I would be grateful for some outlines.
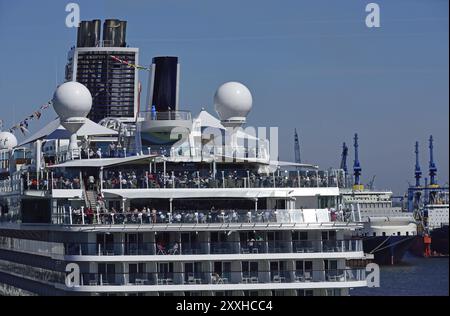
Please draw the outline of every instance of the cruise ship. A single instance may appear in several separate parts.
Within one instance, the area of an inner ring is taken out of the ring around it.
[[[246,118],[253,106],[253,98],[248,88],[239,82],[226,82],[218,88],[212,101],[217,117],[204,109],[195,116],[178,105],[179,64],[176,57],[156,57],[150,69],[148,99],[145,106],[126,102],[120,106],[131,106],[131,114],[113,107],[100,107],[102,101],[114,102],[112,96],[121,85],[105,85],[108,94],[103,99],[91,91],[98,79],[85,81],[77,66],[97,71],[102,62],[117,76],[115,80],[137,80],[138,67],[133,68],[132,78],[117,75],[121,70],[129,73],[130,65],[111,57],[120,54],[132,54],[137,65],[137,51],[127,47],[111,47],[110,42],[85,39],[86,34],[97,37],[99,21],[95,20],[80,27],[80,33],[93,27],[94,31],[79,35],[78,47],[71,50],[66,82],[57,87],[50,103],[58,117],[19,143],[13,133],[0,133],[0,295],[120,295],[165,296],[324,296],[349,295],[351,288],[368,286],[365,267],[349,268],[348,260],[366,259],[361,238],[354,233],[363,226],[358,211],[343,217],[338,211],[341,179],[337,173],[331,174],[312,164],[296,164],[273,159],[277,140],[253,132],[246,124]],[[107,55],[91,68],[92,59]],[[91,48],[93,58],[87,56]]]
[[[354,178],[350,180],[348,176],[344,176],[344,186],[340,190],[342,209],[352,212],[356,211],[363,225],[362,229],[356,231],[356,235],[363,237],[363,248],[365,253],[374,255],[374,261],[379,264],[386,265],[392,265],[401,263],[402,259],[413,243],[417,235],[417,223],[413,212],[405,211],[400,203],[399,205],[394,205],[393,200],[393,192],[389,190],[377,190],[373,189],[373,182],[366,188],[360,182],[361,168],[358,157],[358,137],[355,133],[354,142],[355,159],[354,162]],[[346,164],[345,157],[341,166],[345,175]],[[344,151],[346,156],[347,151],[344,143]]]

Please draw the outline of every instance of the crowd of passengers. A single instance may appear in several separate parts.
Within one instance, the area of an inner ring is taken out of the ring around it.
[[[285,176],[257,174],[250,172],[248,177],[239,175],[236,171],[227,173],[223,179],[220,171],[215,178],[210,172],[206,175],[200,175],[196,172],[190,172],[186,171],[182,172],[166,173],[166,178],[162,171],[153,173],[145,172],[137,172],[133,170],[115,171],[111,171],[105,170],[103,177],[103,189],[126,189],[175,187],[176,188],[212,188],[221,187],[232,188],[255,187],[273,187],[275,182],[275,187],[299,187],[298,180],[298,176]],[[81,189],[81,182],[79,176],[70,176],[59,174],[48,175],[43,173],[38,179],[35,174],[32,176],[24,176],[25,179],[26,189],[50,189],[50,184],[52,189]],[[300,187],[315,187],[318,185],[321,187],[334,186],[336,183],[336,177],[319,174],[318,179],[315,173],[311,173],[307,174],[303,173],[300,177]],[[100,188],[98,176],[89,175],[82,180],[88,189]]]
[[[102,207],[96,207],[95,210],[89,207],[83,208],[78,208],[72,209],[72,214],[73,224],[82,224],[83,220],[82,216],[84,216],[84,224],[130,224],[185,223],[197,223],[201,224],[208,223],[232,223],[245,222],[249,223],[256,222],[272,222],[276,221],[276,210],[262,210],[257,212],[253,211],[221,210],[216,210],[214,207],[208,211],[195,210],[175,211],[171,213],[168,211],[158,211],[154,208],[145,207],[139,208],[128,208],[125,212],[121,209],[116,210],[114,207],[110,209]]]
[[[101,195],[98,195],[95,209],[89,207],[72,209],[72,224],[99,224],[150,224],[173,223],[196,223],[200,224],[213,223],[260,223],[277,222],[277,209],[249,210],[243,210],[227,209],[218,210],[213,206],[209,211],[201,210],[174,210],[173,212],[165,211],[159,211],[154,208],[144,206],[140,208],[134,208],[128,207],[126,210],[113,208],[109,209],[105,207],[105,203]],[[334,209],[329,209],[331,221],[349,221],[351,213],[344,210],[337,211]]]

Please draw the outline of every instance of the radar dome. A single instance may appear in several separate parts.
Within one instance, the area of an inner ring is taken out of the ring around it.
[[[73,81],[67,82],[59,86],[56,90],[53,97],[53,106],[55,111],[61,119],[65,119],[77,117],[86,117],[90,111],[92,106],[92,97],[90,92],[83,84]]]
[[[12,134],[8,132],[0,132],[0,150],[6,150],[4,149],[11,150],[18,145],[18,141],[17,143],[17,138]]]
[[[214,103],[215,109],[219,116],[222,121],[241,121],[245,122],[246,117],[251,110],[253,101],[252,96],[248,88],[244,85],[238,82],[228,82],[221,85],[217,90],[214,97]]]

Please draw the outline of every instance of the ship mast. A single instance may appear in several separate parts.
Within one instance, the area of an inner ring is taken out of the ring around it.
[[[295,159],[295,163],[300,164],[301,162],[300,149],[299,140],[296,128],[295,130],[294,141],[295,142],[294,145]]]
[[[356,190],[362,190],[364,186],[360,184],[360,178],[362,169],[360,165],[358,154],[358,146],[359,148],[358,139],[358,135],[359,134],[355,133],[354,138],[354,156],[355,154],[353,167],[354,175],[354,184],[353,189]]]

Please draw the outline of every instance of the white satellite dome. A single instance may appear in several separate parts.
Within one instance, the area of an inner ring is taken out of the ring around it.
[[[18,142],[17,143],[17,138],[12,134],[8,132],[0,132],[0,150],[11,150],[15,147],[17,146]]]
[[[222,121],[240,121],[245,122],[246,118],[252,107],[252,103],[253,101],[252,96],[249,90],[246,86],[241,83],[237,82],[228,82],[221,85],[217,90],[214,97],[214,103],[215,109],[219,116]]]
[[[83,84],[73,81],[67,82],[59,86],[56,90],[53,97],[53,105],[54,109],[61,119],[65,119],[79,117],[86,117],[90,111],[92,106],[92,97],[90,92]]]

